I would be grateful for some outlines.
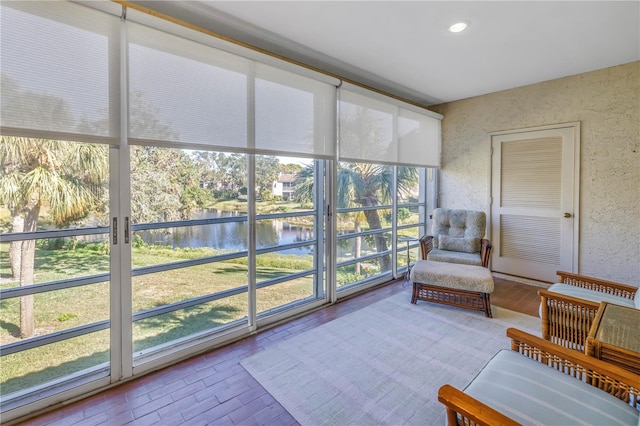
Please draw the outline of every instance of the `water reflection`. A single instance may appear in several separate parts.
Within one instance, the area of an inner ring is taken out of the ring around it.
[[[194,226],[180,227],[156,230],[143,230],[134,232],[147,244],[163,245],[175,248],[201,248],[206,247],[215,249],[236,251],[247,250],[248,244],[248,224],[245,220],[240,222],[233,222]],[[256,222],[256,236],[258,248],[270,247],[292,243],[314,240],[314,228],[290,224],[287,220],[275,219],[271,220],[260,220]],[[213,210],[208,210],[195,215],[193,219],[202,219],[238,216],[237,212],[225,212]],[[299,247],[280,251],[280,253],[301,255],[312,253],[312,246]]]

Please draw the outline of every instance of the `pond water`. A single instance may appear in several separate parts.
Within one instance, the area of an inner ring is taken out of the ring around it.
[[[135,231],[135,236],[140,236],[145,243],[169,246],[173,248],[199,248],[208,247],[223,250],[247,250],[248,242],[248,225],[246,221],[238,222],[219,223],[210,225],[191,226],[154,230],[145,230]],[[314,240],[314,228],[291,224],[287,220],[278,219],[258,220],[256,226],[257,247],[262,248]],[[201,219],[240,216],[235,212],[227,212],[215,210],[206,210],[194,215],[193,219]],[[281,250],[280,253],[297,255],[312,254],[314,249],[314,242],[304,247]],[[338,257],[353,251],[353,238],[345,241],[341,241],[338,247]],[[367,242],[363,239],[362,244],[363,251],[369,249]]]
[[[190,226],[156,230],[143,230],[134,232],[147,244],[156,244],[169,246],[173,248],[198,248],[207,247],[224,250],[247,250],[248,242],[248,225],[246,221],[238,222],[219,223],[208,225]],[[258,220],[256,224],[257,248],[271,247],[286,244],[314,240],[313,228],[289,224],[286,220],[274,219],[272,220]],[[194,215],[193,219],[202,219],[239,216],[237,213],[212,210],[206,210]],[[311,254],[313,249],[312,245],[286,250],[280,252],[291,254]]]

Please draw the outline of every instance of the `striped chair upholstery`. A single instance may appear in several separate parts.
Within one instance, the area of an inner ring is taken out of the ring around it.
[[[561,425],[580,424],[603,425],[637,425],[640,420],[638,410],[621,400],[595,387],[585,383],[513,351],[503,349],[493,357],[467,387],[464,392],[523,425]]]

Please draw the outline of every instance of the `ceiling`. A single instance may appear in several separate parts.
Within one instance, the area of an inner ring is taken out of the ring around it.
[[[640,60],[640,1],[244,1],[143,1],[135,3],[226,36],[233,38],[426,106],[462,99]],[[448,31],[448,25],[462,19],[470,23],[466,31],[456,34]]]

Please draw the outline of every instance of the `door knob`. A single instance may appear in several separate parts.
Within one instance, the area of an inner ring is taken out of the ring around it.
[[[571,214],[567,212],[564,213],[564,218],[570,218],[571,216]]]

